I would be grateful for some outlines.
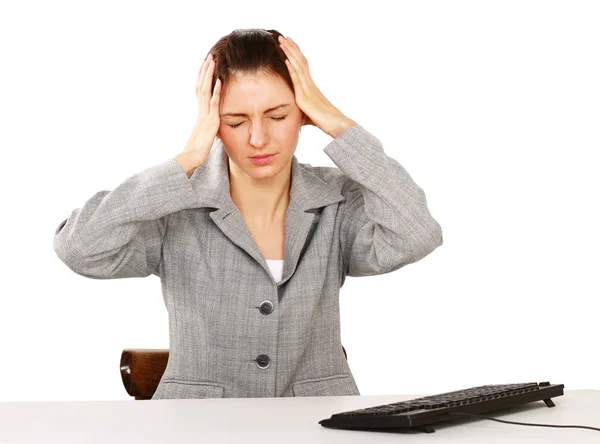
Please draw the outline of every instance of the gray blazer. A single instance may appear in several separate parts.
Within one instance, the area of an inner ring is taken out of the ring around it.
[[[281,281],[276,283],[241,214],[230,197],[227,156],[220,139],[216,139],[208,159],[189,177],[173,158],[131,176],[112,191],[99,191],[57,227],[52,247],[60,259],[77,274],[96,279],[160,276],[163,296],[169,319],[170,352],[167,368],[152,399],[181,398],[319,396],[360,395],[342,348],[340,336],[339,292],[346,277],[386,274],[425,257],[443,243],[441,228],[428,211],[424,194],[398,162],[385,154],[380,141],[361,126],[349,127],[323,149],[339,168],[299,164],[295,155],[292,160],[290,200],[286,215],[284,268]]]

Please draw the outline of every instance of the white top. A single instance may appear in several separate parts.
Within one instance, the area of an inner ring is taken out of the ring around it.
[[[272,275],[273,276],[275,281],[278,282],[282,279],[282,272],[283,268],[284,260],[266,260]]]

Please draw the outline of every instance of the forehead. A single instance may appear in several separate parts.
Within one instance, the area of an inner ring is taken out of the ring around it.
[[[288,84],[278,76],[262,74],[245,75],[236,75],[229,84],[225,93],[222,98],[222,112],[240,112],[257,110],[261,110],[283,103],[293,103],[294,95]]]

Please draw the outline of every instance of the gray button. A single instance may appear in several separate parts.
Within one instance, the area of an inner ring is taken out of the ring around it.
[[[273,304],[271,301],[267,300],[261,303],[259,309],[261,313],[267,315],[273,312]]]
[[[256,364],[259,368],[264,369],[268,368],[270,365],[271,360],[270,360],[269,356],[262,354],[264,355],[259,355],[256,359]]]

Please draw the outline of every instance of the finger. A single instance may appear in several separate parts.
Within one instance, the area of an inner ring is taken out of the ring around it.
[[[209,59],[210,53],[203,61],[200,67],[197,78],[199,84],[202,77],[203,70],[205,67]]]
[[[303,68],[294,57],[290,52],[286,52],[286,55],[290,54],[289,55],[286,61],[286,65],[288,66],[288,70],[290,71],[290,75],[292,75],[292,71],[295,75],[297,80],[297,83],[303,90],[306,94],[309,90],[309,83],[306,74]]]
[[[202,62],[200,66],[200,68],[198,72],[198,77],[199,79],[202,72],[202,68],[204,68],[206,64],[206,63],[209,59],[210,54],[205,57],[205,58]]]
[[[205,80],[208,69],[210,65],[210,62],[212,59],[211,55],[209,54],[203,63],[199,80],[201,88],[204,83],[204,79]]]
[[[202,64],[197,77],[196,84],[196,94],[198,95],[202,85],[202,81],[204,74],[204,70],[206,62],[206,59]]]
[[[211,107],[217,111],[218,113],[219,109],[218,110],[219,105],[221,88],[221,82],[219,78],[217,78],[210,103]]]
[[[302,54],[297,46],[295,48],[287,45],[285,42],[282,46],[283,49],[288,58],[298,73],[299,78],[304,82],[305,89],[310,85],[304,80],[310,78],[308,63],[305,58]]]
[[[297,43],[292,40],[291,37],[287,37],[285,41],[285,44],[289,47],[291,51],[298,59],[301,63],[307,63],[307,61],[303,53],[297,44]]]
[[[286,59],[285,62],[293,82],[294,83],[295,93],[296,96],[307,96],[307,90],[304,83],[301,79],[297,72],[290,62],[290,61]]]
[[[201,90],[202,86],[203,86],[210,60],[212,59],[211,55],[210,53],[204,61],[201,67],[199,76],[198,81],[198,90]]]
[[[203,81],[201,92],[206,97],[207,101],[210,100],[211,94],[211,90],[214,68],[214,64],[215,66],[214,60],[211,60],[208,65]]]

